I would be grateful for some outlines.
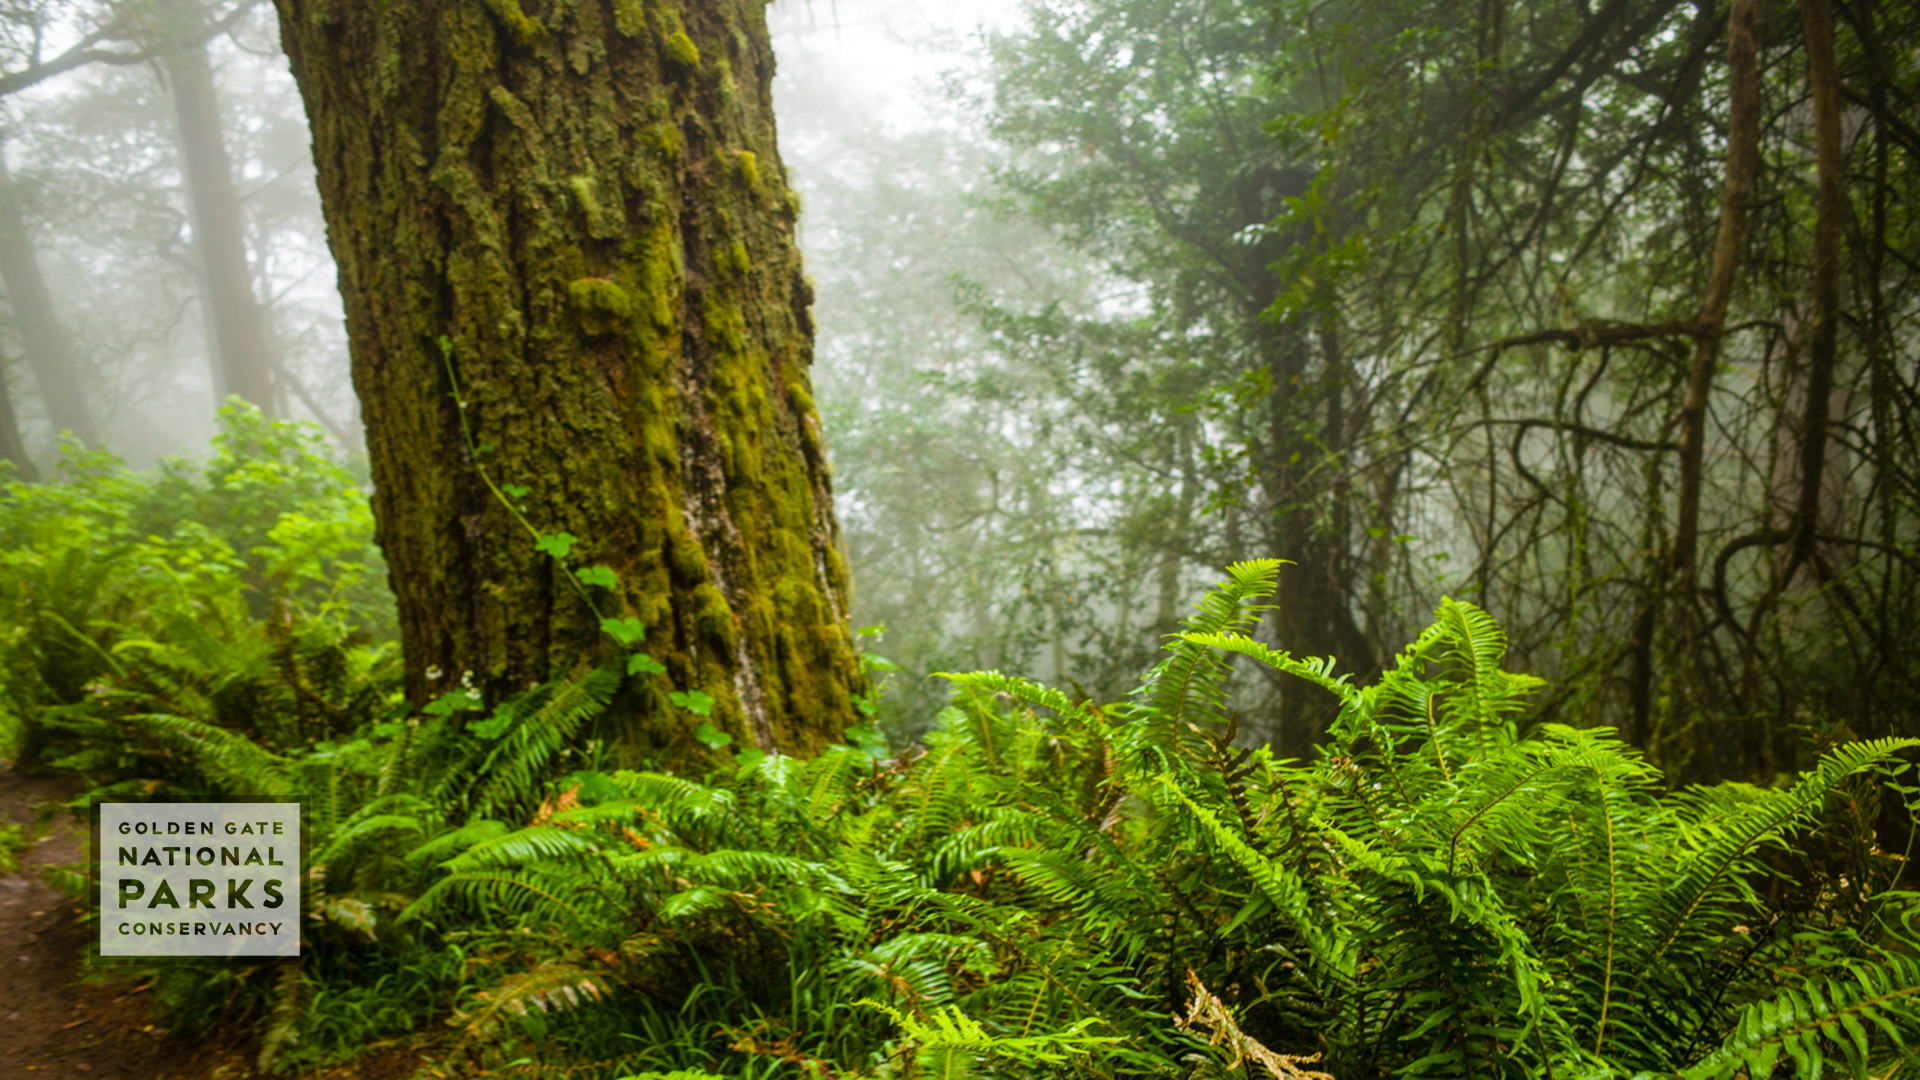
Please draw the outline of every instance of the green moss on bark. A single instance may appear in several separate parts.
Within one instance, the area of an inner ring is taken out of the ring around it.
[[[758,0],[682,4],[625,0],[354,5],[277,0],[285,42],[309,109],[331,242],[337,257],[376,487],[375,510],[399,603],[411,694],[421,701],[440,689],[428,673],[473,671],[492,698],[517,692],[536,680],[614,658],[593,614],[485,489],[466,450],[436,341],[448,335],[477,441],[494,446],[483,462],[498,481],[530,487],[525,509],[540,530],[580,536],[577,562],[613,566],[622,580],[607,604],[648,624],[645,649],[669,667],[656,685],[621,695],[636,745],[664,745],[673,718],[655,691],[698,688],[716,697],[715,724],[752,743],[796,753],[815,749],[850,723],[857,670],[844,625],[848,587],[810,392],[810,297],[793,243],[794,203],[780,178],[768,89],[773,66]]]
[[[667,46],[670,56],[682,66],[692,69],[698,69],[700,65],[701,55],[697,46],[685,33],[676,31],[667,37]]]

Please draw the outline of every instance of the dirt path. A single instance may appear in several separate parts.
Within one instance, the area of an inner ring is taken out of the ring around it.
[[[63,813],[23,857],[21,871],[0,877],[0,1077],[16,1080],[117,1077],[243,1080],[254,1073],[241,1049],[169,1040],[164,1025],[151,1014],[147,988],[110,976],[80,983],[81,961],[90,933],[79,903],[47,886],[36,871],[39,866],[79,863],[83,856],[84,830]],[[70,797],[75,787],[67,778],[21,777],[0,759],[0,823],[30,824],[38,803]]]
[[[63,813],[24,855],[19,872],[0,876],[0,1080],[91,1080],[102,1077],[136,1077],[142,1080],[260,1080],[246,1034],[202,1041],[171,1038],[146,986],[108,971],[82,980],[82,959],[93,931],[83,918],[84,906],[43,883],[38,867],[78,863],[83,857],[85,829]],[[20,776],[0,759],[0,824],[30,824],[39,803],[70,798],[78,788],[70,779]],[[393,1048],[348,1065],[310,1071],[302,1080],[395,1080],[412,1075],[422,1064],[418,1054],[403,1048]]]

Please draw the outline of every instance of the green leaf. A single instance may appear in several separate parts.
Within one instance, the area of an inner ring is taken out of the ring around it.
[[[557,560],[565,560],[574,545],[578,543],[578,538],[566,532],[539,537],[536,543],[536,548],[549,554]]]
[[[888,747],[884,734],[873,724],[863,724],[848,728],[845,734],[847,742],[874,760],[880,760],[888,757]]]
[[[576,576],[585,585],[596,585],[610,590],[618,588],[620,580],[616,572],[607,566],[597,565],[579,571]]]
[[[703,721],[695,731],[695,736],[698,741],[712,749],[719,749],[732,744],[734,740],[731,736],[720,731],[711,724]]]
[[[482,700],[476,692],[468,689],[460,689],[441,695],[422,710],[430,715],[446,717],[458,712],[482,709]]]
[[[645,635],[645,627],[636,617],[627,617],[618,619],[606,618],[601,619],[601,628],[623,646],[631,646],[643,640]]]
[[[579,803],[584,806],[593,806],[620,798],[623,792],[616,782],[606,774],[597,770],[582,770],[561,779],[559,783],[560,790],[576,790]]]
[[[470,724],[466,729],[468,733],[478,738],[489,740],[498,739],[511,725],[514,718],[513,713],[501,712],[483,721]]]
[[[666,671],[666,667],[646,653],[637,653],[630,656],[627,662],[627,671],[629,675],[639,674],[660,675]]]
[[[508,483],[501,485],[501,490],[511,498],[515,499],[519,499],[523,498],[529,494],[531,489],[527,486]]]
[[[708,716],[715,699],[702,691],[695,690],[686,692],[678,691],[670,691],[669,698],[673,704],[701,716]]]

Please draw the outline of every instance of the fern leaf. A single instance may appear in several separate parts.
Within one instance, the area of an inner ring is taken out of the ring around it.
[[[1845,744],[1832,750],[1789,791],[1771,793],[1710,828],[1704,843],[1680,869],[1677,885],[1663,897],[1652,947],[1644,961],[1650,965],[1660,961],[1702,911],[1709,908],[1717,892],[1742,865],[1742,860],[1759,846],[1809,822],[1831,792],[1847,777],[1892,760],[1900,751],[1920,745],[1920,739],[1886,739]]]
[[[1881,1064],[1910,1061],[1914,1053],[1906,1040],[1920,1035],[1920,960],[1892,955],[1880,964],[1854,966],[1851,979],[1828,979],[1812,985],[1785,988],[1772,999],[1747,1007],[1722,1047],[1680,1072],[1686,1080],[1722,1080],[1743,1069],[1752,1077],[1768,1077],[1782,1051],[1794,1060],[1801,1076],[1817,1076],[1830,1059],[1830,1048],[1838,1048],[1852,1077],[1866,1078]],[[1885,1039],[1873,1039],[1865,1024],[1872,1023]]]

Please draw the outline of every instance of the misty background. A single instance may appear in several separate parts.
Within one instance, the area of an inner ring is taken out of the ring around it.
[[[1088,485],[1070,461],[1039,446],[1077,422],[1070,403],[1044,400],[1045,377],[998,353],[975,307],[989,298],[1035,312],[1055,305],[1124,313],[1134,290],[1054,242],[1049,230],[1015,212],[993,178],[1013,153],[987,132],[988,38],[1020,23],[1020,0],[970,0],[933,6],[902,0],[783,0],[767,10],[780,66],[774,89],[782,155],[803,200],[800,240],[817,292],[816,395],[836,465],[837,506],[856,580],[856,623],[887,629],[867,646],[905,661],[889,685],[888,715],[902,727],[924,728],[946,692],[929,672],[990,667],[1065,674],[1074,648],[1140,604],[1084,579],[1121,570],[1083,541],[1108,530],[1126,485]],[[85,66],[5,98],[5,157],[29,224],[29,234],[104,445],[134,468],[207,453],[223,394],[167,72],[152,63]],[[259,5],[207,42],[282,417],[318,424],[350,455],[364,445],[299,93],[287,68],[271,8]],[[27,449],[46,476],[57,462],[56,429],[11,330],[5,368]],[[53,5],[15,11],[16,49],[56,54],[82,33],[69,8]],[[1149,658],[1136,612],[1132,646],[1104,675]]]
[[[1444,8],[1218,2],[782,0],[767,9],[780,69],[774,90],[782,156],[802,200],[800,242],[817,294],[814,380],[864,641],[893,664],[879,716],[897,740],[927,729],[949,694],[936,672],[1001,668],[1110,701],[1124,694],[1223,565],[1252,557],[1293,559],[1261,636],[1370,678],[1449,595],[1480,603],[1508,628],[1513,666],[1551,680],[1538,715],[1577,724],[1614,723],[1663,763],[1725,776],[1777,771],[1809,730],[1905,730],[1920,654],[1900,631],[1915,600],[1911,330],[1915,317],[1903,127],[1871,118],[1903,101],[1895,72],[1854,78],[1890,98],[1853,101],[1843,180],[1854,190],[1846,333],[1811,360],[1813,126],[1797,23],[1767,23],[1765,158],[1724,342],[1690,355],[1728,173],[1722,18],[1707,8],[1656,5],[1618,25],[1554,5],[1518,5],[1498,56],[1502,106],[1483,106],[1487,40]],[[27,456],[51,476],[62,426],[140,467],[206,450],[232,370],[202,221],[181,161],[192,48],[85,65],[0,99],[0,262],[14,306],[0,349]],[[362,439],[303,115],[269,6],[232,8],[205,47],[258,331],[277,415],[316,423],[350,456]],[[1242,736],[1302,753],[1333,718],[1321,691],[1269,675],[1241,682]],[[84,41],[89,7],[23,0],[0,8],[0,69],[20,73]],[[1700,413],[1683,407],[1690,364],[1717,378]],[[1669,469],[1686,425],[1709,441],[1703,462]],[[64,391],[33,340],[66,352]]]

